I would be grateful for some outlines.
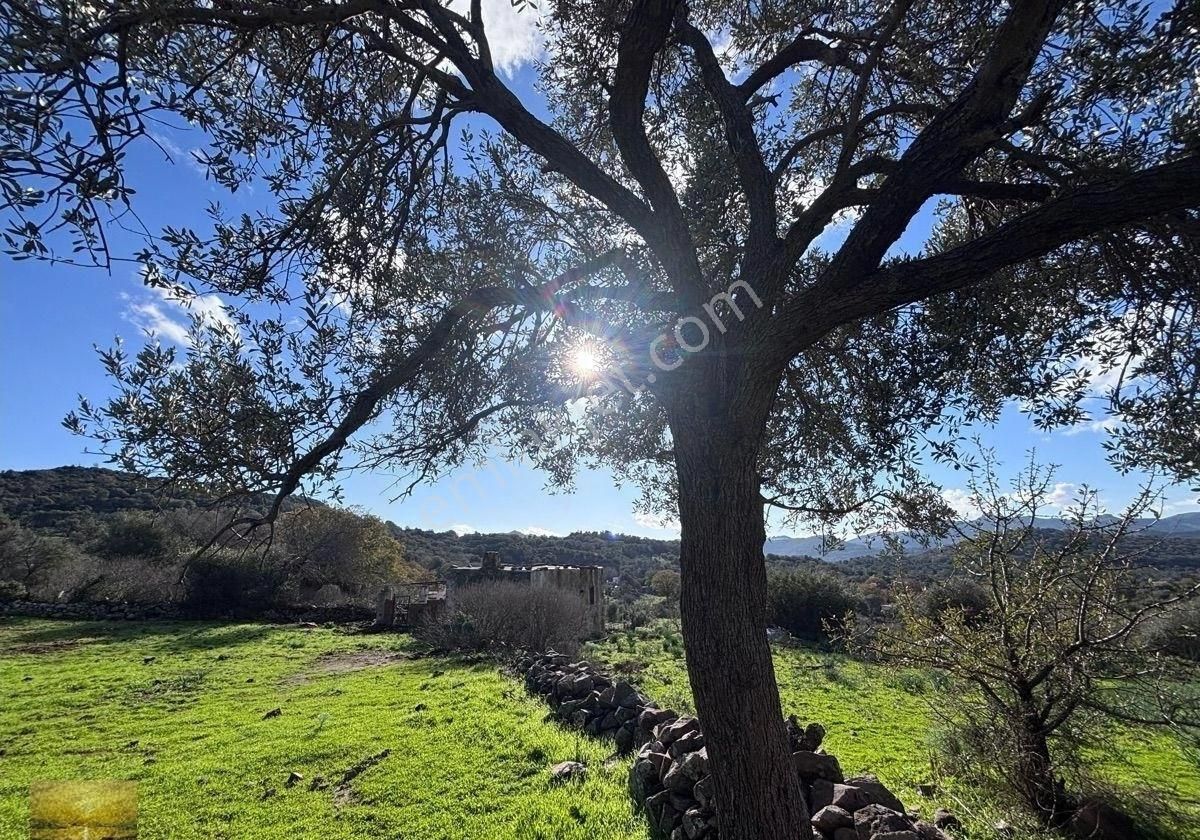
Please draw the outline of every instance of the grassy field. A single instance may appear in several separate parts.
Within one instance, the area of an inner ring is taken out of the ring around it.
[[[546,708],[491,665],[406,658],[403,637],[347,635],[335,630],[255,625],[87,623],[0,619],[0,839],[26,837],[29,782],[42,778],[118,778],[138,781],[142,839],[375,838],[398,840],[612,838],[645,840],[645,826],[632,812],[625,792],[627,762],[604,762],[612,749],[543,722]],[[549,783],[548,766],[578,754],[590,767],[586,782],[557,788]],[[390,753],[344,784],[345,772],[385,750]],[[305,778],[291,787],[285,783],[293,770]],[[318,776],[329,786],[309,789]]]
[[[646,840],[645,826],[628,805],[625,788],[628,761],[610,760],[611,748],[544,722],[546,708],[491,664],[412,658],[406,637],[350,635],[335,629],[201,623],[95,623],[0,619],[0,840],[26,837],[29,782],[57,778],[118,778],[139,782],[142,838],[382,838],[402,840],[603,838],[607,840]],[[875,772],[907,802],[927,812],[946,804],[965,818],[975,837],[989,837],[995,819],[1018,820],[979,792],[937,773],[934,706],[943,687],[922,672],[885,668],[805,649],[780,649],[775,658],[785,711],[828,727],[827,744],[849,773]],[[1128,792],[1156,779],[1182,814],[1167,836],[1200,840],[1200,769],[1166,736],[1127,729],[1112,735],[1113,749],[1095,755],[1095,771]],[[679,636],[661,629],[613,636],[586,651],[589,658],[628,671],[650,696],[683,712],[692,710]],[[581,785],[555,787],[549,782],[548,766],[577,756],[589,764],[589,778]],[[921,800],[915,785],[935,778],[943,789],[935,799]],[[293,770],[304,779],[288,787]]]
[[[938,698],[951,688],[927,672],[864,663],[842,655],[803,648],[775,648],[775,665],[784,711],[803,721],[818,721],[827,728],[826,748],[837,756],[847,774],[874,773],[909,805],[929,814],[938,806],[948,806],[962,818],[973,836],[993,837],[991,826],[1000,818],[1021,828],[1022,836],[1033,837],[1038,832],[1020,813],[944,773],[938,760]],[[1097,782],[1133,795],[1129,799],[1148,803],[1153,796],[1156,810],[1168,815],[1162,827],[1163,836],[1185,840],[1200,840],[1200,767],[1169,734],[1124,728],[1111,734],[1104,748],[1091,752],[1089,770]],[[626,673],[657,701],[679,711],[694,711],[684,663],[684,651],[679,632],[659,627],[611,636],[587,650],[589,659]],[[924,801],[916,790],[919,783],[937,781],[942,793]]]

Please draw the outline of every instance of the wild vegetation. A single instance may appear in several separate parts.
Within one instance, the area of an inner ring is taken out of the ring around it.
[[[424,579],[429,573],[407,560],[402,546],[382,521],[341,508],[295,501],[282,513],[278,537],[268,552],[247,552],[231,547],[197,556],[229,514],[216,501],[198,492],[179,493],[160,482],[110,470],[66,467],[55,470],[0,473],[0,598],[54,602],[97,601],[184,605],[202,615],[256,614],[272,608],[296,604],[370,602],[381,584]]]

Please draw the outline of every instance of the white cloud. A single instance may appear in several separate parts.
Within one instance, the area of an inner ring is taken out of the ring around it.
[[[1048,506],[1058,508],[1064,508],[1075,502],[1079,501],[1078,485],[1068,482],[1058,482],[1043,496],[1042,503]]]
[[[1114,430],[1120,427],[1121,423],[1115,418],[1110,417],[1103,420],[1084,422],[1069,427],[1062,432],[1067,436],[1073,436],[1084,433],[1106,433]]]
[[[153,333],[157,337],[184,347],[191,343],[189,332],[191,315],[198,316],[205,325],[225,328],[238,335],[238,329],[222,299],[217,294],[189,295],[175,290],[155,287],[148,290],[150,294],[135,298],[123,293],[120,297],[127,302],[124,317],[140,329]]]
[[[560,533],[549,529],[534,526],[527,527],[518,529],[518,532],[527,535],[534,536],[557,537],[564,536]]]
[[[476,533],[480,533],[478,529],[471,525],[467,524],[455,524],[450,526],[449,530],[450,530],[461,536],[462,535]]]
[[[958,518],[965,520],[972,520],[978,518],[980,514],[975,498],[969,491],[961,488],[951,488],[943,490],[941,494],[944,501],[955,513]]]
[[[177,344],[185,346],[190,343],[187,326],[164,312],[162,306],[152,301],[130,302],[125,311],[125,317],[142,330],[151,334],[155,337]]]
[[[642,511],[638,511],[633,514],[633,519],[635,523],[644,528],[671,532],[677,535],[681,530],[681,525],[678,520],[656,516]]]
[[[1165,517],[1183,513],[1191,513],[1200,512],[1200,494],[1192,494],[1191,496],[1172,500],[1164,500],[1162,506],[1158,509],[1160,516]]]
[[[494,64],[497,70],[511,77],[523,66],[541,57],[545,51],[545,38],[538,25],[542,11],[528,3],[517,9],[510,0],[482,0],[482,12],[484,27]],[[451,6],[457,11],[466,15],[469,4],[460,0]]]

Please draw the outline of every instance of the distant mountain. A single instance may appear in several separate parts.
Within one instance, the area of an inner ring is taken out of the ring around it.
[[[860,537],[847,540],[837,549],[824,551],[821,537],[769,537],[764,547],[765,553],[787,557],[807,556],[816,557],[829,562],[837,562],[874,555],[887,548],[883,534],[873,533]],[[1157,519],[1147,518],[1136,520],[1132,532],[1157,539],[1183,539],[1200,538],[1200,512],[1187,512]],[[957,534],[945,539],[923,542],[912,533],[894,535],[906,552],[918,552],[951,545],[959,539]],[[1038,517],[1034,523],[1036,528],[1050,530],[1065,530],[1068,524],[1059,519]],[[1116,521],[1115,516],[1101,517],[1099,521]]]

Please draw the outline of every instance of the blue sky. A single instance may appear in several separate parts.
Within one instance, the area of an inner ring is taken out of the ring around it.
[[[14,263],[0,256],[0,468],[16,470],[102,462],[102,458],[84,453],[87,442],[69,434],[60,422],[80,394],[102,399],[107,387],[92,346],[108,346],[118,334],[136,349],[150,327],[165,341],[179,341],[187,320],[185,309],[140,285],[134,263],[116,263],[111,272],[26,261]],[[540,474],[524,466],[494,459],[481,467],[466,467],[396,503],[389,476],[354,473],[344,480],[345,500],[400,524],[425,528],[567,534],[574,530],[608,530],[671,538],[676,533],[634,514],[635,487],[615,488],[612,473],[580,473],[574,494],[549,494]],[[1106,464],[1101,446],[1104,430],[1090,425],[1046,435],[1033,429],[1028,419],[1011,407],[995,427],[980,430],[986,444],[995,447],[1003,465],[1016,469],[1035,448],[1039,459],[1060,464],[1058,501],[1069,502],[1074,486],[1085,484],[1101,489],[1109,507],[1118,508],[1131,497],[1141,476],[1120,476]],[[205,203],[218,200],[235,211],[256,200],[253,195],[229,196],[204,179],[203,171],[188,162],[187,147],[201,144],[201,137],[173,134],[172,141],[181,148],[174,165],[165,164],[162,154],[148,145],[132,158],[132,180],[138,189],[136,209],[151,228],[165,224],[202,226]],[[528,90],[527,73],[520,64],[538,53],[538,41],[527,20],[513,16],[507,0],[492,0],[497,32],[503,32],[504,50],[496,56],[518,76],[519,87]],[[1181,486],[1167,491],[1167,514],[1197,509],[1197,494]],[[951,471],[934,469],[930,471],[952,500],[959,498],[965,479]],[[139,237],[115,228],[108,231],[115,253],[129,255],[140,245]],[[904,244],[918,246],[927,226],[918,219],[907,233]]]

